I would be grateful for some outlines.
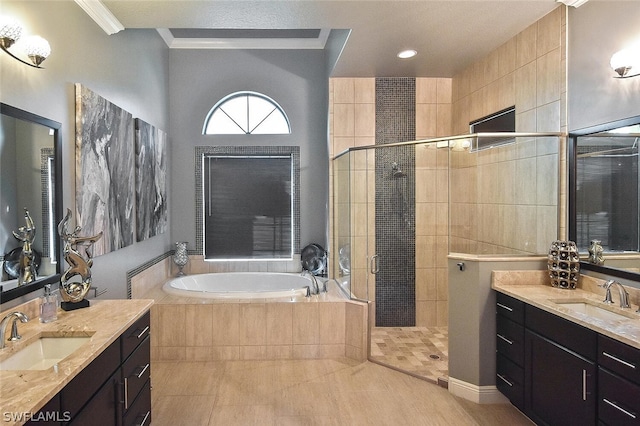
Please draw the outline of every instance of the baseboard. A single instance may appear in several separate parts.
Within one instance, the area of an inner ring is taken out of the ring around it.
[[[493,385],[489,386],[480,386],[468,383],[455,378],[449,377],[449,381],[448,388],[450,393],[454,395],[468,400],[478,404],[503,404],[510,403],[508,399]]]

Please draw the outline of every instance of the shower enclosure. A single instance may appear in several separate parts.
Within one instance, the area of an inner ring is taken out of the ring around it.
[[[332,163],[332,235],[331,260],[332,276],[342,283],[353,298],[372,301],[375,311],[374,327],[448,326],[448,280],[447,257],[451,252],[478,255],[521,255],[547,254],[550,242],[561,236],[560,217],[564,217],[564,202],[560,202],[559,183],[562,173],[561,161],[565,137],[558,133],[501,133],[497,134],[480,134],[351,148],[335,157]]]

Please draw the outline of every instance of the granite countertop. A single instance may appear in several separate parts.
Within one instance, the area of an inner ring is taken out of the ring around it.
[[[640,313],[636,312],[640,298],[640,290],[628,287],[624,287],[630,292],[631,309],[620,309],[617,289],[613,288],[612,293],[615,304],[611,305],[603,303],[605,291],[597,286],[602,280],[584,276],[579,281],[578,288],[571,290],[556,288],[550,286],[547,271],[493,271],[492,284],[493,289],[541,309],[561,317],[636,348],[640,349]],[[569,308],[558,302],[570,303],[575,302],[584,302],[612,312],[624,315],[625,319],[600,319]]]
[[[23,338],[18,342],[8,342],[5,348],[0,351],[0,360],[6,359],[17,351],[41,337],[68,337],[91,336],[90,340],[53,367],[44,370],[0,371],[0,403],[2,413],[31,413],[35,413],[41,408],[124,332],[152,306],[153,300],[138,299],[136,300],[92,300],[90,307],[68,312],[58,309],[58,320],[45,324],[40,323],[38,316],[31,315],[28,323],[19,323],[19,332]]]

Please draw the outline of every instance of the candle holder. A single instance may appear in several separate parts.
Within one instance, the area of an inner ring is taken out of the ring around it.
[[[187,242],[176,242],[175,245],[176,247],[174,252],[173,259],[174,264],[178,267],[178,272],[175,276],[184,276],[185,274],[183,271],[183,269],[189,261],[187,249]]]

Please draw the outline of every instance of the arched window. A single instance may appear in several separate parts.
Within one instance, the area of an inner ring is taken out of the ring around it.
[[[272,99],[262,94],[248,91],[243,91],[230,94],[216,103],[207,116],[203,130],[203,134],[290,134],[291,132],[289,120],[281,107]]]

